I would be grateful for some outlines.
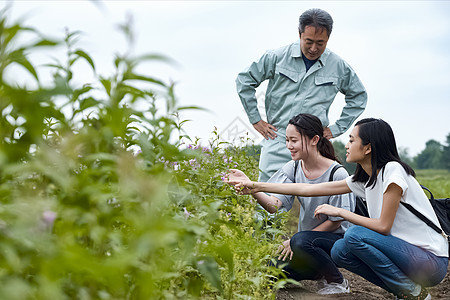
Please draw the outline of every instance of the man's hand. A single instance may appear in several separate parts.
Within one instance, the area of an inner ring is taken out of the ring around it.
[[[277,130],[277,128],[270,124],[262,120],[261,120],[254,124],[253,123],[253,127],[267,140],[270,138],[273,139],[278,135],[275,133]]]
[[[277,258],[280,260],[281,260],[285,261],[288,256],[290,261],[291,259],[292,261],[293,254],[294,254],[291,249],[290,244],[290,239],[283,242],[282,245],[280,245],[278,249],[278,253],[281,252],[279,257]]]
[[[323,136],[329,140],[332,138],[333,138],[333,136],[331,130],[327,127],[325,127],[323,131]]]

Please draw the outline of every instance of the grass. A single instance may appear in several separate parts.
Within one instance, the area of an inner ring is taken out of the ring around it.
[[[427,169],[425,170],[416,170],[416,177],[419,183],[425,186],[430,189],[433,194],[435,198],[450,198],[450,170],[441,170]]]

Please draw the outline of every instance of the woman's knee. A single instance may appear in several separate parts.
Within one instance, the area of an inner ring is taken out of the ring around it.
[[[291,239],[290,244],[292,251],[304,250],[310,247],[311,247],[311,235],[309,231],[304,231],[300,232],[297,232]]]
[[[367,236],[369,229],[366,229],[368,228],[362,226],[354,225],[347,229],[347,230],[344,235],[344,239],[345,243],[349,245],[357,243],[363,242],[363,239]]]
[[[336,241],[332,249],[331,250],[331,257],[334,262],[339,266],[341,266],[343,261],[345,261],[347,256],[348,250],[343,239],[339,239],[341,240]]]
[[[344,238],[337,241],[331,250],[331,258],[337,265],[341,267],[345,267],[349,264],[351,264],[354,257],[352,253],[352,249],[357,248],[357,245],[361,245],[365,236],[367,236],[367,228],[360,226],[353,225],[344,233]]]

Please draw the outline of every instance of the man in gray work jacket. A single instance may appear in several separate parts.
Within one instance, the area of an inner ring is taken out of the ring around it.
[[[345,132],[364,110],[367,102],[367,94],[363,85],[351,67],[337,55],[326,48],[327,43],[332,30],[333,20],[328,13],[320,9],[311,9],[304,12],[299,19],[299,31],[300,39],[290,45],[274,50],[267,51],[259,60],[254,62],[245,70],[238,74],[236,81],[239,96],[250,121],[254,127],[265,139],[261,142],[260,171],[259,181],[266,181],[287,162],[292,159],[285,145],[285,130],[290,118],[300,113],[309,113],[318,116],[324,127],[324,136],[329,139],[340,135]],[[338,120],[334,124],[329,125],[328,115],[329,109],[338,91],[344,94],[346,103]],[[264,80],[269,80],[265,98],[265,105],[267,121],[262,120],[258,110],[255,90]]]

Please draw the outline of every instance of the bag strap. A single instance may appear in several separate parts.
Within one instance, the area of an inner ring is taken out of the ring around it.
[[[343,165],[338,164],[334,165],[330,173],[329,180],[329,181],[333,181],[334,175],[337,169],[338,169],[344,166],[341,166]],[[296,176],[299,163],[299,160],[298,160],[294,162],[294,178],[293,183],[296,183]]]
[[[296,176],[299,163],[299,160],[296,160],[294,164],[294,178],[293,183],[296,183]]]
[[[414,208],[411,204],[403,202],[400,202],[402,205],[415,215],[429,226],[438,233],[441,234],[442,234],[442,230],[437,226],[430,220],[421,213]]]
[[[435,231],[440,234],[445,238],[450,241],[448,235],[440,228],[434,223],[414,208],[411,204],[407,203],[401,201],[400,203],[411,212],[430,227]],[[424,186],[420,186],[429,192],[431,196],[430,201],[433,206],[434,203],[434,198],[430,190],[424,187]]]
[[[340,167],[344,167],[342,165],[338,164],[337,164],[334,166],[333,167],[330,173],[329,180],[329,181],[333,181],[334,175],[337,169],[342,168]]]
[[[427,191],[430,195],[429,201],[430,201],[433,207],[435,207],[435,200],[434,196],[430,190],[426,187],[422,185],[419,186],[423,187],[421,188]]]

